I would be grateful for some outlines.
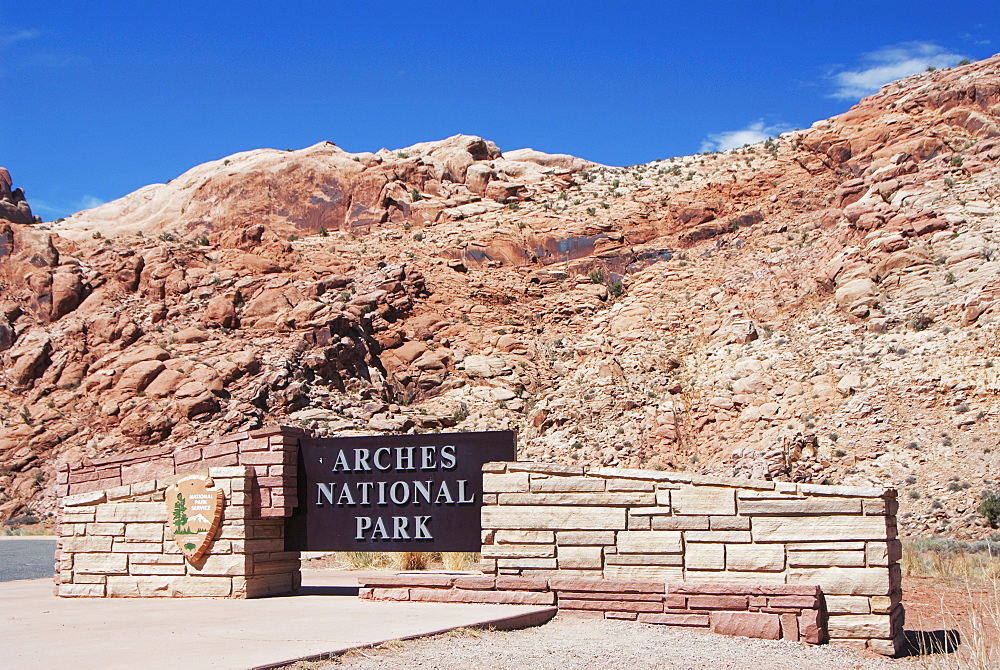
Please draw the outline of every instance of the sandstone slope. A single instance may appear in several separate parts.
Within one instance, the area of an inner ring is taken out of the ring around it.
[[[525,150],[504,154],[491,142],[464,135],[393,152],[349,154],[328,143],[293,152],[256,150],[196,167],[168,184],[154,185],[56,224],[7,223],[0,233],[0,348],[4,366],[0,394],[0,517],[53,509],[47,493],[55,464],[158,446],[162,449],[269,422],[297,423],[321,433],[517,427],[521,458],[691,470],[738,476],[899,486],[905,532],[979,537],[991,532],[974,512],[982,488],[994,486],[998,374],[995,364],[1000,282],[997,252],[1000,139],[1000,58],[896,81],[840,116],[747,148],[618,168]]]

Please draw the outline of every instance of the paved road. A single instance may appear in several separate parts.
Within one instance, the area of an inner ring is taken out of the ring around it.
[[[56,548],[56,540],[52,538],[18,538],[2,537],[0,541],[0,582],[28,579],[32,579],[52,577],[54,573],[54,556]]]

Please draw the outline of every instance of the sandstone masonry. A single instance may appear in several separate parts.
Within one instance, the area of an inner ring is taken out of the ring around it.
[[[904,612],[901,604],[900,543],[896,538],[896,492],[892,489],[831,486],[709,477],[681,473],[530,463],[493,463],[485,465],[484,488],[482,569],[487,575],[551,579],[629,580],[668,585],[663,594],[677,593],[674,584],[686,583],[703,595],[732,597],[733,611],[746,611],[755,589],[766,585],[820,587],[826,615],[825,626],[832,640],[867,646],[886,655],[901,649]],[[728,620],[774,628],[758,616],[754,623],[743,615]],[[711,594],[711,585],[718,585],[719,594]]]
[[[784,585],[761,586],[714,584],[676,584],[567,577],[546,579],[527,577],[461,576],[425,574],[401,574],[367,581],[360,594],[364,599],[406,601],[555,605],[563,615],[631,620],[644,623],[703,628],[721,634],[796,641],[818,644],[827,640],[820,587]]]
[[[61,535],[56,560],[56,594],[63,596],[119,597],[192,596],[245,598],[293,592],[301,585],[299,553],[284,551],[285,521],[295,504],[297,438],[304,433],[295,429],[275,427],[229,436],[211,444],[189,446],[173,452],[157,450],[124,458],[85,463],[60,471],[61,501]],[[186,561],[172,537],[165,500],[166,489],[184,475],[207,473],[225,493],[222,525],[205,556],[194,562]]]
[[[485,464],[482,518],[482,576],[404,575],[367,584],[361,596],[375,599],[548,604],[582,615],[709,628],[715,632],[820,643],[828,639],[894,655],[901,649],[903,618],[895,490],[704,477],[693,474],[521,462]],[[250,597],[295,591],[300,583],[298,552],[284,552],[285,520],[297,505],[296,456],[301,430],[274,426],[202,444],[80,464],[60,471],[62,538],[57,560],[57,593],[66,596],[187,596]],[[226,503],[221,532],[199,562],[187,563],[171,537],[163,494],[180,476],[207,472],[224,491]]]

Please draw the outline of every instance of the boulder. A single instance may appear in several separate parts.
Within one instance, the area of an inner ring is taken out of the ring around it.
[[[836,289],[835,296],[835,301],[842,307],[846,308],[862,299],[874,294],[876,289],[876,285],[871,279],[865,278],[859,278],[848,282]]]
[[[445,349],[437,349],[439,350],[428,351],[412,362],[413,367],[423,370],[440,370],[447,369],[453,360],[450,351]]]
[[[15,386],[24,386],[40,376],[49,364],[52,350],[51,342],[48,336],[43,334],[33,333],[32,334],[19,338],[15,346],[8,350],[8,356],[12,363],[7,368],[6,373]]]
[[[856,374],[846,374],[837,382],[837,390],[843,395],[849,395],[862,387],[862,380],[860,375]]]
[[[209,325],[220,326],[226,328],[233,328],[237,326],[236,294],[221,294],[212,297],[208,302],[201,318],[203,323]]]
[[[402,432],[413,426],[413,421],[410,417],[381,413],[372,415],[367,425],[369,429],[386,432]]]
[[[492,167],[484,163],[477,163],[472,165],[467,169],[465,182],[470,191],[480,196],[486,196],[487,185],[496,180],[496,172]]]
[[[13,346],[15,339],[15,333],[13,328],[10,323],[9,324],[5,318],[0,321],[0,352],[6,351]]]
[[[50,320],[55,321],[77,308],[85,296],[85,287],[81,279],[75,272],[67,271],[59,271],[52,276],[51,297],[51,307]]]
[[[424,342],[414,341],[408,341],[390,352],[405,364],[409,364],[421,357],[424,353],[428,351],[428,347]]]
[[[125,370],[115,384],[115,389],[121,393],[134,394],[142,392],[166,368],[160,360],[148,360],[136,363]]]
[[[685,207],[677,211],[676,216],[681,223],[698,225],[712,220],[716,218],[716,213],[714,209],[702,206]]]
[[[526,187],[522,184],[499,181],[490,181],[485,188],[485,197],[500,202],[504,202],[508,200],[520,198],[526,191]]]
[[[186,378],[185,374],[179,370],[165,369],[146,385],[144,391],[147,396],[156,397],[164,397],[170,395],[179,386],[183,383]]]
[[[479,355],[469,355],[464,360],[462,364],[467,375],[471,377],[487,378],[491,378],[501,374],[505,370],[506,366],[502,358],[496,357],[490,357]]]

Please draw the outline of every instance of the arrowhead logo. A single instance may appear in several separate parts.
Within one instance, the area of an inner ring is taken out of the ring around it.
[[[224,493],[208,475],[192,475],[180,479],[172,486],[167,489],[165,501],[174,539],[189,562],[195,562],[205,553],[210,542],[214,539],[221,524],[224,501]]]

